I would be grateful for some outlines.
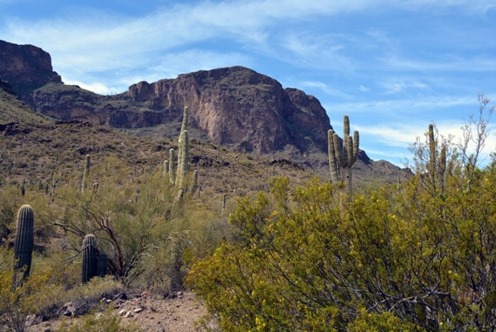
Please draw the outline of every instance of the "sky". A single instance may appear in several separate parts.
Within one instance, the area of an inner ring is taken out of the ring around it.
[[[477,97],[482,94],[491,100],[486,110],[496,104],[496,0],[490,0],[234,0],[225,1],[129,0],[0,0],[0,39],[17,44],[33,44],[50,53],[53,66],[66,84],[74,84],[101,94],[113,94],[126,91],[129,85],[142,81],[153,82],[185,73],[237,65],[244,66],[276,79],[285,87],[297,88],[319,99],[330,118],[332,127],[342,136],[343,115],[349,115],[352,129],[360,131],[360,147],[374,160],[387,160],[399,166],[408,166],[414,158],[408,148],[419,138],[423,142],[429,123],[435,124],[441,135],[458,143],[462,136],[462,126],[479,117],[480,104]],[[489,153],[496,151],[496,113],[491,120],[481,165],[489,162]]]

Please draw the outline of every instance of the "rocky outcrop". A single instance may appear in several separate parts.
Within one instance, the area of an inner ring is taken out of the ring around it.
[[[41,49],[32,45],[19,45],[0,40],[0,80],[6,81],[10,86],[14,92],[24,100],[29,100],[32,92],[36,89],[41,87],[48,83],[62,83],[61,77],[57,73],[53,71],[50,55]]]
[[[236,144],[243,150],[266,153],[284,149],[285,145],[293,145],[303,152],[313,145],[321,150],[326,151],[326,133],[330,126],[329,118],[317,99],[307,95],[302,91],[294,89],[283,89],[280,83],[271,78],[244,67],[229,67],[180,75],[177,79],[163,80],[154,83],[140,82],[130,87],[125,97],[129,98],[134,105],[149,109],[160,110],[168,114],[170,119],[178,116],[184,106],[189,106],[192,125],[204,130],[214,142],[220,144]]]

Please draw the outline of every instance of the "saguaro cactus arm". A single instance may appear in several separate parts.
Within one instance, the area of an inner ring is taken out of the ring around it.
[[[336,184],[339,180],[339,164],[337,158],[336,160],[336,155],[334,139],[334,132],[331,128],[328,131],[328,149],[329,165],[331,178],[331,182]]]
[[[359,133],[356,129],[354,132],[353,143],[353,159],[352,164],[354,164],[358,158],[359,146]]]

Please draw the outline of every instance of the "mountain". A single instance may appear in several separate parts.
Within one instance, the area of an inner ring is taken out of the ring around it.
[[[181,119],[183,106],[188,106],[190,110],[191,126],[200,129],[216,144],[233,145],[246,152],[271,153],[282,150],[290,144],[302,153],[314,147],[321,151],[326,151],[327,130],[331,128],[329,119],[324,109],[316,98],[296,89],[285,88],[274,79],[243,67],[223,68],[181,75],[175,79],[165,79],[154,83],[140,82],[129,87],[128,91],[114,96],[102,96],[80,88],[63,84],[59,75],[53,71],[49,54],[33,45],[18,45],[0,42],[0,78],[8,83],[16,94],[38,112],[63,120],[75,119],[89,121],[96,124],[105,124],[119,128],[143,128],[165,123],[176,122]],[[15,63],[9,67],[7,63]]]
[[[32,117],[31,123],[47,122],[47,117],[58,119],[62,124],[54,124],[71,132],[83,131],[85,138],[89,130],[95,137],[90,136],[91,143],[74,143],[69,149],[77,148],[76,158],[92,149],[100,139],[99,135],[120,137],[121,145],[137,139],[108,127],[130,130],[135,134],[141,135],[140,142],[150,141],[147,149],[160,151],[173,146],[173,141],[177,136],[184,106],[189,106],[191,137],[201,144],[221,145],[239,152],[253,152],[262,158],[262,164],[254,167],[287,167],[299,169],[310,169],[325,176],[327,172],[327,130],[331,128],[329,119],[318,99],[297,89],[285,88],[275,79],[240,66],[203,71],[180,75],[174,79],[164,79],[153,83],[141,82],[131,85],[126,92],[110,96],[100,95],[73,85],[66,85],[52,68],[50,54],[33,45],[18,45],[0,41],[0,86],[3,98],[8,99],[0,124],[6,126],[3,131],[16,127],[18,131],[26,122],[15,120]],[[405,176],[405,171],[385,161],[375,162],[370,159],[362,150],[354,167],[357,171],[355,179],[379,178],[393,181]],[[190,162],[211,165],[214,161],[208,155],[214,150],[200,152]],[[55,130],[53,124],[43,129],[35,130],[37,137],[43,136],[43,131]],[[152,164],[159,163],[159,155],[163,155],[163,150],[154,159]],[[219,163],[235,164],[232,158]],[[23,106],[13,108],[17,111],[12,114],[12,104]],[[167,143],[156,141],[164,138],[170,139]],[[109,150],[116,149],[115,145],[110,144]],[[217,159],[226,159],[221,157],[216,153]],[[239,160],[239,155],[233,159]]]

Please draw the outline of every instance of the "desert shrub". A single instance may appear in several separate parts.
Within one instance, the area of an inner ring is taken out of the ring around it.
[[[39,265],[37,261],[38,257],[34,260],[33,264],[36,268],[30,275],[28,279],[24,280],[22,286],[18,287],[13,290],[12,286],[13,276],[13,251],[0,248],[0,326],[5,326],[14,331],[25,331],[28,315],[37,314],[53,304],[57,301],[57,294],[61,294],[63,287],[55,282],[53,277],[56,272],[48,267],[43,265]]]
[[[213,312],[217,314],[225,331],[248,330],[281,331],[308,330],[362,330],[369,325],[378,330],[393,326],[400,330],[487,330],[496,323],[494,304],[496,284],[496,191],[496,173],[493,167],[478,171],[467,183],[462,169],[454,169],[444,186],[442,194],[425,188],[421,174],[407,182],[355,196],[350,200],[341,200],[332,186],[315,180],[305,186],[290,191],[287,178],[276,181],[270,194],[260,193],[255,197],[242,199],[229,220],[238,229],[235,241],[223,243],[212,255],[194,266],[188,279]]]

